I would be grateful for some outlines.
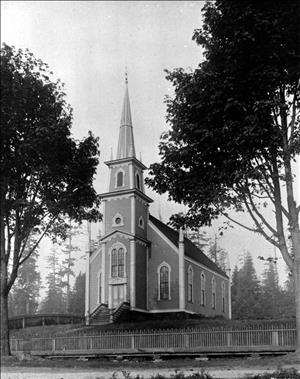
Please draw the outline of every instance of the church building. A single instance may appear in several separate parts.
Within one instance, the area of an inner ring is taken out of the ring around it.
[[[223,316],[225,318],[231,318],[230,288],[229,277],[185,236],[182,230],[178,231],[171,228],[150,214],[149,209],[152,199],[145,194],[143,173],[146,167],[136,156],[127,80],[126,84],[116,158],[106,162],[110,175],[108,192],[100,195],[103,206],[104,235],[100,239],[97,248],[90,252],[87,264],[85,313],[87,323],[98,323],[113,322],[124,312],[130,315],[142,314],[150,317],[156,313],[182,313],[207,317]]]

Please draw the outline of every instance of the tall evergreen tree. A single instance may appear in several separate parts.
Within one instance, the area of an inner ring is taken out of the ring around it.
[[[70,298],[70,312],[78,315],[82,315],[83,317],[85,310],[85,274],[80,272],[77,277],[76,276],[75,282]]]
[[[255,319],[263,317],[262,313],[261,304],[261,287],[253,264],[253,260],[250,252],[247,252],[245,256],[243,265],[238,272],[236,267],[233,274],[232,309],[233,318],[238,319]]]
[[[76,261],[74,253],[80,249],[73,244],[73,237],[81,232],[78,226],[73,226],[70,220],[69,227],[68,236],[66,241],[63,246],[62,252],[64,256],[64,261],[63,259],[62,264],[61,275],[63,276],[63,280],[62,284],[66,291],[65,296],[66,294],[66,312],[70,312],[70,307],[71,285],[71,278],[76,276],[73,269]]]
[[[227,265],[228,254],[226,250],[222,248],[218,245],[217,236],[215,235],[214,239],[210,240],[209,247],[207,254],[210,259],[220,268],[224,271],[228,268]]]
[[[36,313],[38,306],[38,302],[39,292],[41,285],[41,281],[40,274],[37,269],[37,265],[38,251],[36,250],[24,263],[20,268],[18,277],[16,281],[13,286],[9,296],[9,315],[14,316],[27,314],[28,315]]]
[[[262,288],[262,297],[261,301],[263,309],[263,314],[264,318],[268,318],[272,319],[277,318],[281,318],[282,314],[282,306],[281,302],[282,296],[282,292],[279,283],[278,273],[277,268],[276,261],[270,260],[265,263],[267,264],[263,273]]]
[[[288,275],[287,279],[284,285],[283,291],[282,302],[282,307],[283,309],[282,314],[282,318],[295,318],[296,316],[295,292],[295,288],[293,275],[289,272]]]
[[[46,296],[41,305],[41,313],[65,313],[66,304],[65,295],[63,291],[63,274],[61,266],[59,260],[57,247],[53,246],[50,254],[47,259],[49,264],[48,266],[49,272],[46,279],[47,281],[47,291]]]

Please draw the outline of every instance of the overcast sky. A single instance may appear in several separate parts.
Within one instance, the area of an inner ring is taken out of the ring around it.
[[[143,163],[147,165],[158,160],[158,146],[160,134],[168,128],[165,119],[165,111],[164,98],[166,94],[172,95],[172,87],[165,79],[164,70],[181,67],[194,69],[202,59],[202,51],[192,40],[193,30],[202,26],[201,15],[202,1],[152,1],[146,2],[138,1],[1,1],[1,41],[19,48],[28,48],[37,57],[49,65],[55,76],[64,82],[68,101],[74,109],[73,133],[75,138],[81,138],[87,135],[88,130],[92,130],[95,135],[100,137],[101,161],[95,183],[96,190],[100,193],[107,190],[108,168],[102,163],[110,158],[112,148],[115,157],[124,89],[124,74],[127,66],[136,151],[139,159],[141,153]],[[238,262],[239,256],[248,249],[253,255],[256,267],[261,272],[263,264],[255,258],[259,255],[274,256],[274,248],[263,239],[239,228],[233,228],[219,239],[219,245],[229,250],[232,267]],[[155,200],[149,209],[156,218],[160,208],[163,219],[166,223],[171,214],[184,209],[167,202],[167,196],[161,197],[148,190],[147,194]],[[219,221],[206,231],[212,236],[218,232]],[[285,270],[281,258],[280,271],[284,274]],[[81,237],[82,247],[86,244],[85,237]]]

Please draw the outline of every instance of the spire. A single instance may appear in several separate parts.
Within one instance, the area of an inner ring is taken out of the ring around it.
[[[117,159],[119,159],[131,157],[135,157],[135,150],[132,124],[131,113],[129,97],[128,88],[128,82],[127,71],[125,74],[125,85],[126,85],[122,112],[120,129],[119,136],[117,155]]]

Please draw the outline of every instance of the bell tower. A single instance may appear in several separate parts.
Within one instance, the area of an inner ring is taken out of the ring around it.
[[[152,200],[145,194],[143,173],[146,167],[141,161],[136,158],[131,111],[129,96],[127,74],[125,81],[125,89],[119,133],[118,145],[116,158],[106,162],[110,172],[109,188],[107,193],[101,194],[101,198],[103,205],[104,227],[104,236],[102,240],[106,241],[106,260],[111,267],[113,263],[108,249],[113,249],[110,243],[121,244],[127,252],[124,261],[124,277],[122,281],[123,287],[122,292],[124,299],[121,299],[119,295],[113,296],[118,291],[116,282],[122,282],[115,280],[112,276],[112,268],[106,269],[106,276],[109,284],[108,299],[109,308],[114,308],[124,300],[130,303],[131,308],[147,309],[146,292],[147,282],[147,255],[149,243],[147,239],[148,207]]]

